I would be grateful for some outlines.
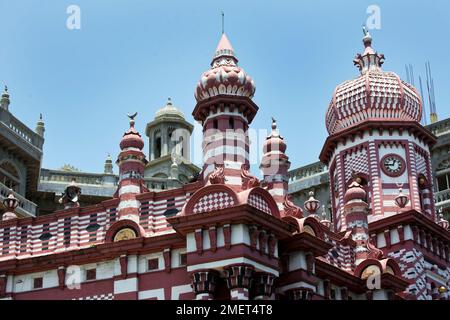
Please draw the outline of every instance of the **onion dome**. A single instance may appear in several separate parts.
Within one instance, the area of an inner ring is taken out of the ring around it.
[[[327,112],[326,117],[326,126],[329,134],[334,134],[347,128],[352,127],[369,120],[382,121],[415,121],[420,122],[422,115],[422,105],[421,98],[416,89],[411,85],[401,80],[398,75],[393,72],[382,71],[381,67],[384,61],[384,55],[376,52],[372,47],[372,38],[369,33],[364,29],[365,34],[363,41],[365,48],[364,52],[356,56],[354,60],[355,67],[356,65],[361,73],[359,77],[345,82],[337,86]]]
[[[168,117],[172,117],[179,118],[185,120],[184,115],[179,109],[174,106],[173,106],[171,98],[169,97],[167,102],[165,106],[157,111],[156,114],[155,118],[158,119]]]
[[[136,130],[134,126],[135,122],[134,118],[136,117],[137,113],[128,116],[130,119],[130,127],[128,131],[124,133],[124,134],[121,140],[120,145],[121,150],[127,149],[130,148],[136,148],[140,150],[142,150],[144,146],[144,143],[141,137],[141,136]]]
[[[344,196],[344,202],[347,203],[353,200],[360,200],[365,201],[366,199],[367,194],[366,192],[358,182],[354,180],[350,185],[347,190]]]
[[[272,130],[271,135],[268,136],[265,141],[263,145],[263,151],[264,153],[268,153],[274,151],[278,151],[281,153],[285,153],[287,147],[283,137],[278,133],[276,120],[272,117]]]
[[[238,60],[230,43],[225,33],[223,33],[211,63],[211,69],[203,73],[200,80],[197,85],[195,95],[196,101],[201,101],[217,95],[224,95],[243,96],[252,98],[255,92],[255,85],[252,79],[242,68],[238,66]]]

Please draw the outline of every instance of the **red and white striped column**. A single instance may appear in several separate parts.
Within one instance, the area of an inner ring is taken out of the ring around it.
[[[217,109],[209,111],[209,114],[204,122],[203,143],[203,158],[204,162],[203,171],[203,176],[207,184],[211,174],[219,167],[223,167],[223,172],[226,184],[232,186],[242,186],[241,173],[242,164],[249,165],[248,122],[245,116],[239,110],[238,106],[231,103],[222,103]]]
[[[129,219],[139,223],[139,212],[140,204],[135,196],[147,190],[144,184],[144,172],[146,161],[144,153],[142,151],[144,143],[140,135],[136,130],[134,126],[135,122],[134,119],[135,115],[130,117],[130,128],[123,136],[120,145],[121,151],[116,162],[119,167],[120,180],[118,189],[116,194],[120,200],[118,208],[118,215],[119,219]]]

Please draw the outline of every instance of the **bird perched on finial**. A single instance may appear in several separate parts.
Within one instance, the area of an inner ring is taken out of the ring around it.
[[[134,119],[137,115],[138,114],[136,111],[135,113],[131,115],[129,114],[126,115],[128,116],[130,120],[134,120]]]
[[[366,25],[363,25],[362,27],[364,36],[366,36],[370,33],[369,32],[367,29]]]

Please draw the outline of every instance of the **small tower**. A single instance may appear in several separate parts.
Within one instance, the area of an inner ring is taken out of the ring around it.
[[[180,156],[189,161],[190,159],[190,151],[189,147],[190,139],[193,129],[193,125],[186,121],[182,112],[173,105],[171,98],[169,98],[165,106],[156,112],[154,120],[148,123],[146,127],[146,134],[149,138],[149,158],[150,162],[166,156],[169,157],[175,151]]]
[[[10,96],[8,92],[8,87],[5,85],[3,94],[2,95],[0,102],[0,107],[8,111],[10,103]]]
[[[45,125],[43,120],[42,113],[41,113],[38,121],[37,122],[36,128],[35,131],[39,136],[44,137],[45,129]]]
[[[288,192],[288,172],[290,165],[289,157],[285,153],[287,146],[282,136],[278,133],[276,120],[272,118],[272,132],[266,139],[263,148],[264,155],[263,155],[260,167],[264,177],[264,184],[272,195],[280,210],[284,210],[283,203]]]
[[[113,165],[112,160],[110,154],[108,154],[106,161],[105,159],[104,169],[104,173],[110,175],[114,174],[113,173]]]
[[[143,152],[144,143],[140,135],[136,130],[134,126],[137,113],[128,116],[130,121],[130,127],[128,131],[124,133],[120,143],[120,147],[121,151],[116,162],[119,167],[119,185],[115,196],[119,197],[120,201],[118,209],[118,214],[119,220],[126,219],[132,220],[137,223],[139,223],[139,210],[140,204],[138,200],[136,200],[136,195],[141,193],[147,191],[144,182],[144,171],[147,161]]]
[[[366,191],[362,187],[355,179],[348,188],[344,196],[344,213],[346,221],[347,230],[350,230],[352,239],[356,242],[355,253],[355,264],[357,265],[368,258],[381,258],[382,252],[378,249],[372,246],[369,241],[368,215],[369,207],[366,201],[367,195]]]

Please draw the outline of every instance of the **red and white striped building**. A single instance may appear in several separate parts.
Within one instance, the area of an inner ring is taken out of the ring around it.
[[[313,195],[304,205],[310,215],[305,217],[302,209],[293,204],[287,195],[287,175],[290,164],[286,144],[273,120],[271,134],[265,142],[261,168],[264,176],[261,182],[250,173],[248,129],[259,108],[252,100],[255,91],[254,82],[242,68],[227,37],[223,34],[211,63],[211,68],[202,75],[195,92],[197,103],[193,112],[194,119],[202,123],[204,135],[203,145],[204,165],[199,179],[178,189],[155,192],[146,190],[143,180],[145,166],[144,143],[134,126],[134,116],[130,116],[130,127],[121,140],[117,163],[120,170],[120,182],[114,197],[97,205],[82,207],[75,205],[42,217],[18,219],[14,212],[14,201],[4,202],[8,212],[0,223],[0,299],[236,299],[240,300],[301,299],[365,300],[370,299],[448,299],[450,263],[448,222],[437,216],[433,205],[430,172],[429,147],[436,139],[418,123],[422,112],[421,99],[414,88],[402,81],[393,73],[382,71],[381,65],[384,58],[372,49],[370,35],[364,37],[365,51],[354,60],[362,73],[358,78],[344,83],[337,88],[327,114],[327,127],[330,133],[320,157],[330,167],[333,201],[333,223],[317,215],[320,204]]]

